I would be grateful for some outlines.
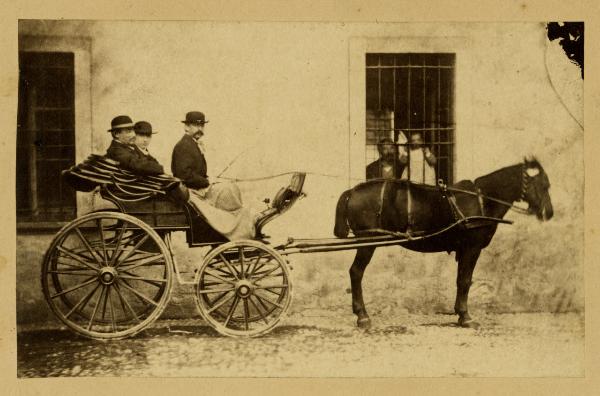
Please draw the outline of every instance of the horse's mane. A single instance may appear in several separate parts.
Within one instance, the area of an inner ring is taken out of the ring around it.
[[[514,168],[522,166],[522,164],[516,164],[514,165],[508,166],[497,170],[485,175],[478,177],[474,180],[475,184],[477,184],[490,179],[494,179],[496,178],[501,174],[505,174],[506,172],[510,172],[514,170]]]
[[[524,162],[517,164],[505,167],[498,170],[492,172],[486,175],[480,176],[473,181],[476,183],[488,180],[494,178],[496,178],[499,174],[508,172],[509,171],[513,171],[516,167],[520,167],[524,165],[529,168],[537,168],[544,173],[543,168],[539,162],[535,157],[533,157],[524,160]]]

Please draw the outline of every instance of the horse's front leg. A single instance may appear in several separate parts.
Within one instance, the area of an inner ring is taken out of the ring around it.
[[[459,315],[458,321],[458,325],[462,327],[478,328],[479,324],[470,317],[468,310],[468,295],[470,287],[472,283],[472,275],[481,251],[481,249],[475,248],[466,248],[456,252],[456,257],[458,262],[457,279],[457,290],[455,306],[455,313]]]
[[[356,255],[353,263],[349,271],[352,291],[352,305],[353,313],[357,315],[357,325],[361,328],[370,328],[371,322],[364,305],[362,290],[362,280],[365,269],[369,263],[373,255],[375,248],[371,247],[366,247],[357,249]]]

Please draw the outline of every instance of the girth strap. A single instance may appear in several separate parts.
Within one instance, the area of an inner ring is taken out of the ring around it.
[[[377,213],[377,220],[378,226],[379,228],[383,228],[382,219],[385,194],[385,190],[388,183],[387,181],[384,181],[381,188],[379,200],[379,209]]]

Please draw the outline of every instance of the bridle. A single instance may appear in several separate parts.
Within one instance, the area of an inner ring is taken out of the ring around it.
[[[516,206],[511,202],[492,197],[481,193],[479,189],[475,192],[456,188],[452,187],[446,187],[448,191],[465,193],[471,195],[477,196],[481,199],[492,201],[503,205],[508,207],[518,213],[528,215],[532,213],[528,209],[524,209],[520,207]],[[529,180],[534,177],[527,174],[527,167],[522,163],[521,193],[519,199],[521,201],[525,200],[525,196],[527,192]]]

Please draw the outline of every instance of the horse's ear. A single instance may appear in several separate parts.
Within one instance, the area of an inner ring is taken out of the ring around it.
[[[524,157],[524,163],[527,164],[534,162],[535,160],[534,156],[531,154],[529,154]]]

